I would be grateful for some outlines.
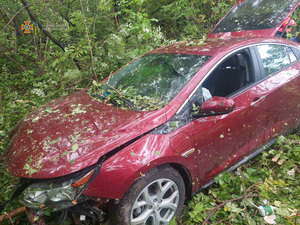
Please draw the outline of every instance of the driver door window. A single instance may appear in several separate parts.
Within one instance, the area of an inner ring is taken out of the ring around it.
[[[207,88],[212,96],[228,97],[232,94],[237,92],[250,84],[254,81],[251,68],[251,64],[250,57],[247,50],[243,50],[243,51],[235,54],[224,60],[224,62],[219,65],[210,75],[203,83],[203,88]]]

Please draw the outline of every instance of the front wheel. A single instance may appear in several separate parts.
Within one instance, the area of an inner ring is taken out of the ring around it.
[[[114,222],[113,224],[132,225],[154,225],[169,224],[173,217],[178,215],[183,207],[185,195],[185,189],[184,182],[180,174],[174,169],[168,166],[163,166],[151,169],[142,177],[135,181],[135,182],[127,191],[121,200],[119,204],[115,206],[111,215]]]

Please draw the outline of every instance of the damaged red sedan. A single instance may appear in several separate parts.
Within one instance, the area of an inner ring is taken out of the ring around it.
[[[278,136],[299,126],[300,112],[300,49],[296,43],[282,38],[273,38],[285,19],[299,6],[298,0],[277,1],[271,0],[246,0],[240,2],[226,15],[209,35],[206,42],[180,43],[154,50],[135,60],[86,92],[77,92],[60,98],[51,102],[24,118],[13,130],[11,143],[5,152],[5,163],[8,170],[12,175],[20,177],[22,182],[16,193],[22,193],[20,201],[27,207],[27,212],[32,223],[45,224],[46,216],[59,214],[62,219],[73,213],[74,220],[86,220],[97,223],[109,210],[111,224],[167,224],[181,211],[185,198],[210,185],[218,174],[225,171],[231,171],[273,144]],[[249,7],[255,8],[249,13]]]

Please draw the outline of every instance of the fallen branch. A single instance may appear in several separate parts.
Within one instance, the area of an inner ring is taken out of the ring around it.
[[[20,214],[25,212],[26,211],[26,207],[24,206],[22,207],[21,207],[12,211],[13,212],[6,213],[0,216],[0,225],[4,220],[5,222],[8,218],[11,222],[12,224],[12,220],[11,218],[15,217]]]

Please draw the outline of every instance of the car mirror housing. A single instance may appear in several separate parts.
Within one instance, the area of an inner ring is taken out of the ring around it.
[[[215,96],[206,101],[202,104],[198,113],[193,115],[194,118],[211,116],[227,114],[234,110],[235,104],[235,102],[231,99],[228,98]]]

